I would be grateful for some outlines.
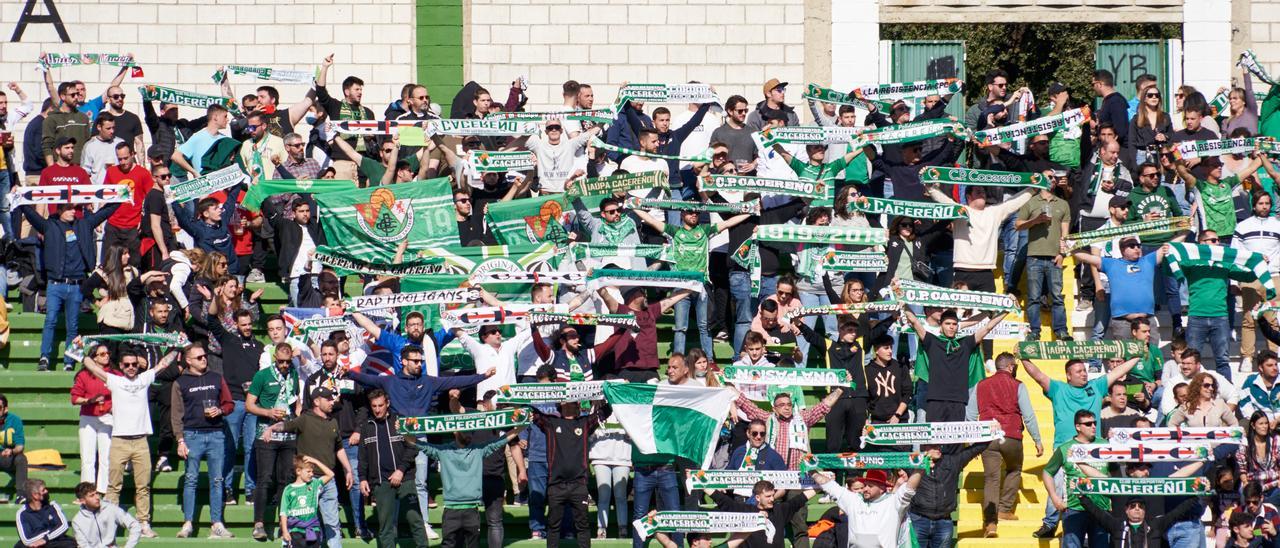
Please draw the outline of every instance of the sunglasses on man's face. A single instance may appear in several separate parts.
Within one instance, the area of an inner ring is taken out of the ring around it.
[[[1078,426],[1092,427],[1096,425],[1096,422],[1092,421],[1088,421],[1090,422],[1084,422],[1076,423],[1077,427]]]
[[[114,94],[109,96],[109,98],[117,100],[125,98],[125,94],[121,93],[123,94]]]
[[[751,437],[762,437],[766,434],[765,433],[764,431],[751,431],[747,433]]]
[[[171,178],[171,174],[158,174],[153,176],[155,177],[153,178],[164,180],[168,180]]]

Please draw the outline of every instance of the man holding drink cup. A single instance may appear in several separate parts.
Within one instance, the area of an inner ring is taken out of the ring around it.
[[[171,421],[174,434],[177,439],[179,456],[187,460],[183,493],[184,523],[177,536],[185,539],[193,534],[193,520],[195,516],[196,492],[201,461],[207,461],[210,492],[209,496],[212,525],[209,538],[233,538],[223,523],[225,450],[224,417],[235,409],[228,386],[220,374],[208,370],[207,352],[204,347],[194,344],[183,348],[184,372],[173,384]]]

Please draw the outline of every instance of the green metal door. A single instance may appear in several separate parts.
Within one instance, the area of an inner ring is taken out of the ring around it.
[[[891,78],[893,82],[903,82],[951,78],[965,79],[965,41],[894,41],[891,46]],[[948,113],[962,119],[966,107],[963,97],[957,97],[952,100],[947,109]],[[922,98],[917,98],[912,113],[922,112]]]
[[[1161,90],[1163,110],[1170,111],[1171,98],[1166,43],[1162,40],[1110,40],[1097,42],[1095,65],[1096,69],[1109,70],[1115,78],[1116,90],[1127,98],[1133,99],[1136,93],[1135,84],[1138,77],[1144,74],[1151,74],[1157,78],[1157,87]]]

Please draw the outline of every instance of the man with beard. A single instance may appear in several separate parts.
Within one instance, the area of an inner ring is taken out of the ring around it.
[[[758,103],[755,108],[748,116],[746,120],[746,125],[756,131],[763,129],[767,123],[767,116],[770,112],[783,113],[785,121],[784,125],[789,126],[799,125],[799,119],[794,108],[785,104],[787,82],[781,82],[776,78],[772,78],[763,84],[764,100]]]
[[[116,85],[109,87],[105,95],[107,99],[105,111],[113,115],[115,122],[115,136],[119,138],[125,143],[133,144],[133,150],[141,152],[144,148],[142,137],[143,130],[142,123],[136,114],[126,110],[124,106],[126,95],[122,87]]]
[[[135,147],[132,141],[123,141],[114,146],[117,164],[106,167],[105,184],[123,184],[131,191],[131,200],[123,204],[107,220],[102,243],[104,249],[114,245],[120,245],[129,250],[129,265],[138,268],[141,264],[142,254],[140,248],[140,228],[144,203],[154,184],[151,173],[136,163]]]
[[[315,89],[318,103],[331,121],[354,120],[375,120],[373,111],[361,104],[364,82],[359,77],[349,76],[342,81],[342,100],[331,96],[327,89],[327,75],[333,64],[334,55],[330,54],[323,61],[319,75],[316,80]],[[334,156],[337,179],[356,180],[356,169],[360,162],[359,155],[374,156],[373,152],[377,146],[376,141],[360,136],[341,137],[358,155],[353,157],[349,154],[338,154]]]
[[[1041,317],[1040,312],[1043,295],[1049,295],[1052,303],[1052,329],[1056,340],[1072,340],[1067,330],[1066,314],[1062,291],[1062,264],[1065,257],[1063,246],[1063,237],[1070,233],[1071,210],[1065,198],[1069,197],[1070,187],[1066,177],[1053,177],[1053,187],[1042,189],[1018,210],[1014,229],[1028,233],[1027,258],[1027,296],[1026,313],[1030,328],[1028,340],[1040,340]],[[1042,148],[1047,148],[1047,140],[1043,140]],[[1046,177],[1051,176],[1052,172],[1045,172]]]
[[[331,415],[337,420],[341,443],[353,470],[359,467],[359,443],[361,436],[357,431],[358,415],[363,415],[368,404],[362,389],[354,381],[342,377],[344,370],[339,368],[339,345],[331,340],[325,340],[320,347],[320,369],[305,379],[303,394],[311,394],[319,388],[326,388],[337,396]],[[365,539],[372,538],[372,534],[366,529],[362,508],[362,493],[358,485],[354,485],[348,492],[356,534]],[[304,409],[311,409],[310,401],[304,400]]]
[[[91,119],[77,108],[84,100],[83,92],[77,91],[75,84],[68,82],[63,82],[58,86],[57,95],[62,104],[46,116],[43,122],[42,139],[42,152],[45,157],[46,165],[52,167],[57,156],[58,143],[69,138],[74,146],[73,152],[69,160],[71,164],[79,165],[82,147],[89,140]]]

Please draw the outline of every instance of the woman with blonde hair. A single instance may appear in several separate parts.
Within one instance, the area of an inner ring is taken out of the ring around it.
[[[1228,93],[1228,111],[1218,114],[1226,117],[1221,126],[1223,135],[1230,135],[1236,128],[1246,128],[1251,134],[1257,132],[1259,120],[1257,99],[1253,91],[1251,75],[1248,70],[1243,70],[1243,87],[1232,88]],[[1223,87],[1219,92],[1226,91]]]

